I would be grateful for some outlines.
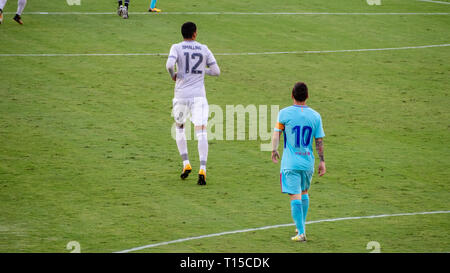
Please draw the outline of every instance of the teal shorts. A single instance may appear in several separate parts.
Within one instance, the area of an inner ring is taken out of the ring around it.
[[[309,190],[313,174],[313,171],[283,169],[280,173],[280,181],[281,189],[282,193],[295,194],[299,194],[303,191]]]

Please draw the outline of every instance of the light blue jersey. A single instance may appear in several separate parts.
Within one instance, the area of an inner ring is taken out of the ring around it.
[[[274,131],[282,131],[284,136],[284,150],[281,163],[281,173],[284,170],[295,170],[314,171],[314,157],[312,145],[313,141],[313,138],[323,138],[325,135],[320,114],[307,106],[299,105],[294,105],[285,108],[280,111],[278,117],[278,121]]]

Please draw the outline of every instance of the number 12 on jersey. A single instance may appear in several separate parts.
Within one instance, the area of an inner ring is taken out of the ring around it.
[[[185,72],[186,74],[190,73],[195,74],[202,74],[203,71],[201,70],[197,70],[198,66],[199,67],[203,60],[203,55],[200,53],[193,53],[191,56],[189,52],[184,52],[185,60],[186,60],[185,64],[186,64]],[[197,59],[197,61],[192,68],[191,70],[190,68],[190,59],[195,60]]]

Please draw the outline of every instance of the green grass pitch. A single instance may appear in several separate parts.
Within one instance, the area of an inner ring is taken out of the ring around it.
[[[198,25],[198,41],[208,45],[215,54],[222,71],[220,78],[205,77],[208,102],[225,110],[226,105],[279,105],[280,109],[291,104],[290,91],[296,81],[305,81],[310,89],[309,106],[321,113],[324,124],[327,173],[324,177],[313,176],[308,221],[343,217],[450,210],[450,180],[450,47],[440,47],[382,51],[259,55],[222,55],[218,53],[291,52],[408,47],[449,44],[450,5],[410,0],[383,0],[380,6],[370,6],[363,0],[280,0],[269,6],[268,1],[212,1],[158,1],[158,9],[179,14],[132,14],[146,11],[150,1],[131,1],[130,19],[124,20],[113,14],[29,14],[35,12],[115,12],[116,0],[81,0],[81,6],[68,6],[65,1],[29,1],[23,17],[23,27],[12,21],[17,1],[9,0],[5,8],[4,21],[0,29],[0,252],[69,252],[65,247],[70,240],[80,242],[81,252],[113,252],[150,244],[215,233],[291,223],[289,199],[279,191],[279,166],[270,162],[270,153],[259,150],[263,140],[211,140],[209,147],[207,187],[197,187],[195,173],[186,181],[180,181],[181,162],[175,142],[171,137],[173,84],[165,70],[166,56],[6,56],[13,54],[168,53],[171,44],[181,41],[180,25],[192,20]],[[380,242],[381,252],[450,252],[450,214],[432,214],[307,224],[308,243],[297,244],[290,241],[294,227],[287,227],[220,236],[148,248],[143,252],[370,252],[365,247],[370,240]],[[409,14],[385,15],[289,15],[189,14],[185,12],[313,12],[336,13],[445,13],[440,15]],[[188,143],[194,171],[198,168],[197,142],[193,140]]]

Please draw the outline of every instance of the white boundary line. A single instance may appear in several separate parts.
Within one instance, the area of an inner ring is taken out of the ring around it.
[[[230,55],[265,55],[288,54],[312,54],[331,53],[335,53],[356,52],[379,51],[399,50],[416,49],[430,48],[439,47],[449,47],[450,45],[450,44],[439,44],[437,45],[412,46],[403,47],[389,48],[366,49],[361,49],[339,50],[333,50],[311,51],[301,51],[279,52],[271,52],[249,53],[225,53],[213,54],[216,55],[221,55],[225,56]]]
[[[446,12],[388,12],[384,13],[368,12],[305,12],[163,12],[159,13],[139,12],[129,12],[130,15],[150,15],[154,16],[163,15],[450,15],[450,13]],[[34,12],[24,12],[23,15],[115,15],[117,12],[53,12],[38,11]],[[16,14],[13,12],[4,12],[4,14]],[[429,1],[432,2],[437,2],[435,1]]]
[[[362,49],[338,50],[307,51],[297,51],[275,52],[258,52],[236,53],[216,53],[213,55],[220,56],[225,56],[260,55],[269,55],[292,54],[311,54],[334,53],[359,52],[382,51],[398,50],[417,49],[431,48],[442,47],[449,47],[450,44],[439,44],[435,45],[413,46],[402,47],[388,48]],[[0,54],[0,57],[72,57],[95,56],[168,56],[168,53],[75,53],[73,54]]]
[[[450,4],[450,2],[437,1],[431,0],[419,0],[417,1],[426,2],[440,4],[448,4],[446,5]]]
[[[177,243],[206,238],[216,237],[225,235],[257,231],[278,228],[283,227],[294,226],[295,224],[291,223],[289,224],[284,224],[268,226],[262,227],[231,231],[224,232],[186,238],[164,242],[157,243],[133,248],[116,252],[114,253],[127,253],[145,249],[150,248]],[[332,222],[349,220],[368,219],[389,217],[406,216],[418,215],[441,214],[446,214],[450,213],[450,211],[432,211],[430,212],[421,212],[407,213],[389,214],[375,215],[369,216],[347,217],[342,218],[326,219],[306,222],[306,224],[320,223],[325,222]]]

